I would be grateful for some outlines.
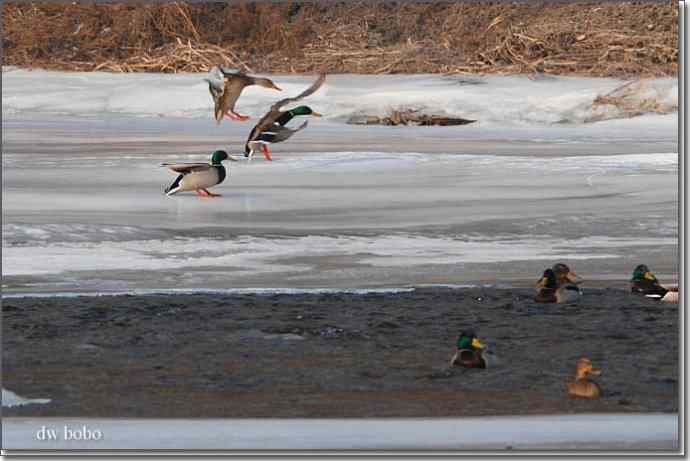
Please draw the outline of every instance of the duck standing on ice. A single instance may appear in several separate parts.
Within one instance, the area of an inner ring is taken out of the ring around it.
[[[214,102],[214,115],[215,119],[219,124],[224,115],[234,120],[245,121],[250,118],[247,116],[238,114],[234,110],[235,105],[241,93],[246,86],[256,85],[275,90],[282,91],[274,82],[267,78],[250,76],[239,71],[226,69],[216,65],[209,72],[209,77],[205,78],[209,85],[209,91]]]
[[[295,102],[312,94],[318,90],[323,84],[326,78],[326,74],[321,74],[317,80],[307,89],[303,92],[295,97],[283,99],[275,103],[256,125],[250,133],[245,146],[245,157],[252,158],[254,154],[254,150],[257,145],[261,145],[261,149],[264,156],[268,161],[272,160],[267,145],[271,143],[275,143],[285,141],[297,132],[308,126],[306,121],[299,127],[293,130],[284,126],[294,117],[297,116],[305,116],[309,115],[321,118],[321,114],[315,112],[307,106],[300,106],[291,110],[281,112],[280,108],[290,103]]]
[[[219,150],[213,153],[211,159],[211,163],[176,163],[172,164],[166,163],[160,164],[180,174],[165,190],[166,195],[170,196],[185,191],[195,191],[199,197],[217,197],[221,195],[212,193],[207,189],[223,182],[227,173],[221,161],[227,160],[236,161],[235,157],[229,156],[225,151]]]

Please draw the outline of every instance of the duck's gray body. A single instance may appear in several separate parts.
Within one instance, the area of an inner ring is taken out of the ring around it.
[[[223,182],[227,174],[225,169],[221,164],[215,165],[203,163],[180,163],[176,164],[163,164],[173,171],[181,173],[172,184],[165,189],[166,194],[170,196],[179,192],[203,190],[219,184]]]

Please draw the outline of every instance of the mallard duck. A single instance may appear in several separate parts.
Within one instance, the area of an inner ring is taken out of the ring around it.
[[[174,172],[181,173],[165,190],[166,195],[170,196],[179,192],[190,191],[195,191],[198,196],[207,197],[217,197],[221,194],[210,193],[207,189],[223,182],[226,176],[226,171],[221,161],[227,160],[236,161],[235,157],[229,156],[225,151],[219,150],[213,153],[211,159],[211,163],[176,163],[174,164],[164,163],[160,165],[167,167]]]
[[[214,113],[215,119],[219,124],[225,114],[233,120],[244,121],[249,120],[248,116],[238,114],[234,110],[235,104],[243,90],[246,86],[257,85],[267,88],[282,91],[274,82],[267,78],[250,76],[236,70],[231,70],[216,66],[209,71],[209,77],[204,79],[209,83],[209,91],[214,102]]]
[[[464,330],[458,337],[456,344],[456,352],[450,362],[450,366],[461,366],[467,368],[487,368],[487,361],[483,354],[484,346],[480,341],[473,330]]]
[[[661,285],[657,278],[653,274],[646,265],[640,264],[635,268],[631,282],[631,292],[666,302],[676,303],[679,301],[677,288],[667,288]]]
[[[565,303],[577,300],[581,295],[581,291],[577,285],[581,280],[566,264],[558,263],[551,268],[545,270],[536,285],[537,294],[535,298],[535,302],[546,303]]]
[[[599,398],[601,394],[600,387],[594,382],[589,379],[588,375],[600,376],[601,372],[600,370],[595,370],[590,360],[586,358],[580,358],[577,362],[574,382],[567,383],[567,390],[570,395],[588,398]]]
[[[272,158],[268,149],[268,144],[282,142],[288,139],[294,134],[307,126],[309,122],[305,121],[295,129],[291,129],[284,126],[289,120],[296,116],[305,116],[310,115],[316,117],[321,117],[322,115],[314,111],[309,106],[299,106],[291,110],[284,112],[282,116],[270,127],[264,131],[257,134],[252,131],[248,139],[253,139],[245,144],[245,157],[252,158],[254,153],[254,145],[261,145],[262,152],[265,158],[270,161]]]
[[[307,89],[295,97],[283,99],[275,103],[256,125],[249,134],[245,147],[245,156],[251,159],[254,153],[254,149],[257,144],[261,145],[262,152],[267,160],[272,160],[266,144],[280,142],[284,141],[290,137],[296,132],[306,127],[307,121],[296,129],[292,130],[283,126],[296,116],[305,116],[309,115],[321,118],[321,114],[315,112],[307,106],[300,106],[291,110],[281,112],[280,108],[290,103],[295,102],[316,92],[323,84],[326,78],[326,74],[321,74],[317,80]]]
[[[557,293],[558,287],[555,274],[552,269],[549,268],[544,271],[541,278],[536,284],[537,294],[535,298],[535,302],[546,303],[559,303]]]

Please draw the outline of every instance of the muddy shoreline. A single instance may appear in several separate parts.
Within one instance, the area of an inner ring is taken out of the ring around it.
[[[636,297],[620,289],[587,289],[585,298],[575,305],[538,305],[531,300],[532,290],[483,288],[460,289],[422,288],[403,293],[230,295],[209,294],[3,299],[3,387],[29,398],[52,398],[51,404],[3,408],[4,416],[173,417],[433,417],[617,412],[678,412],[678,307]],[[496,360],[488,370],[446,369],[458,330],[472,326],[490,347]],[[588,356],[604,373],[596,380],[604,390],[604,398],[594,402],[565,397],[564,389],[578,357]]]

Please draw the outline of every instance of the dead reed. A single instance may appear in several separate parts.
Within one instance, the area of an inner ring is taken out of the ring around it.
[[[220,64],[256,72],[309,73],[323,71],[333,73],[543,73],[601,76],[660,76],[677,74],[677,8],[672,1],[653,3],[507,4],[327,2],[248,3],[233,5],[222,3],[101,4],[61,3],[19,4],[3,2],[4,65],[70,70],[98,70],[120,72],[196,72]]]

